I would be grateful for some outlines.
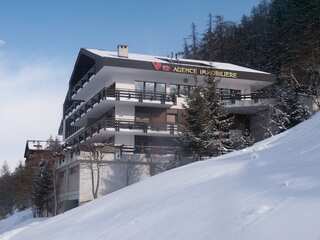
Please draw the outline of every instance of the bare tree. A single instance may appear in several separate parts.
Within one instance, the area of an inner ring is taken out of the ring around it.
[[[104,144],[98,143],[88,143],[84,145],[83,146],[83,150],[87,152],[88,153],[88,157],[87,166],[89,168],[91,176],[91,185],[92,195],[95,200],[98,196],[99,189],[100,185],[101,173],[101,169],[104,163],[104,161],[105,153],[108,152],[106,148],[110,148]]]

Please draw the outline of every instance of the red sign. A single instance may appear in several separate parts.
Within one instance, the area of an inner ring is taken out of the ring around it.
[[[156,69],[154,70],[161,71],[170,72],[172,71],[172,67],[171,66],[167,64],[163,64],[159,62],[154,62],[152,63],[154,68]]]
[[[209,68],[201,68],[189,66],[175,65],[164,64],[160,62],[152,62],[152,64],[155,70],[158,71],[171,72],[185,74],[189,74],[207,76],[219,77],[230,78],[238,78],[238,73],[229,71],[215,69]]]

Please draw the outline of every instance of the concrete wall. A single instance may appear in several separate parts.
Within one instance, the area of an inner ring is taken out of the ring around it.
[[[134,120],[135,116],[135,106],[130,104],[123,104],[119,103],[115,105],[115,117],[116,119],[129,120]]]
[[[100,185],[99,189],[98,196],[103,196],[107,194],[127,186],[140,180],[150,175],[150,166],[145,163],[134,163],[132,158],[122,157],[122,159],[118,161],[114,161],[106,163],[100,168]],[[86,163],[82,163],[80,170],[80,188],[79,201],[80,203],[89,201],[93,199],[92,188],[92,183],[91,170]],[[95,167],[94,172],[95,179],[97,175],[97,171]]]
[[[175,156],[172,154],[163,155],[155,154],[150,155],[144,154],[128,154],[122,155],[120,159],[115,159],[115,155],[112,153],[108,153],[104,155],[104,161],[100,169],[100,185],[98,195],[102,196],[122,188],[139,181],[147,177],[164,171],[171,167],[171,163],[175,161]],[[83,151],[78,155],[73,155],[77,160],[68,165],[61,167],[57,170],[57,179],[59,208],[59,212],[62,212],[80,204],[89,201],[93,199],[92,190],[92,183],[91,170],[89,166],[88,158],[89,154]],[[97,170],[94,163],[94,177],[97,178]]]
[[[79,179],[80,175],[79,170],[79,163],[69,165],[58,169],[56,172],[56,182],[58,198],[59,201],[71,200],[75,200],[78,199],[79,195]]]
[[[114,141],[115,145],[125,145],[134,146],[135,142],[135,138],[134,135],[117,134],[116,133]]]
[[[115,79],[116,87],[116,89],[122,89],[131,90],[135,90],[135,81],[131,78],[123,78],[121,79]]]

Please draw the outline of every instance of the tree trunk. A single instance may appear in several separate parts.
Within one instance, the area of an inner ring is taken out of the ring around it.
[[[92,190],[92,194],[94,199],[95,197],[95,185],[94,181],[95,183],[94,176],[94,172],[92,160],[93,161],[92,159],[90,163],[91,176]]]
[[[98,196],[98,192],[100,183],[100,166],[97,166],[97,176],[96,187],[94,193],[94,198],[95,200]],[[99,164],[98,162],[97,165]]]
[[[56,183],[56,176],[55,172],[56,173],[55,169],[53,169],[53,188],[54,194],[53,192],[54,196],[54,209],[53,214],[54,216],[57,215],[57,198]]]

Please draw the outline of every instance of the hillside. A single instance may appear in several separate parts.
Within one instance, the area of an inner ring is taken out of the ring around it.
[[[83,240],[94,240],[98,239],[119,240],[135,239],[144,240],[159,240],[168,239],[172,240],[237,239],[255,240],[259,239],[309,239],[320,239],[320,233],[319,225],[320,217],[320,115],[318,114],[311,119],[284,133],[259,143],[250,148],[229,154],[219,158],[196,163],[167,172],[145,180],[78,208],[28,228],[2,235],[0,239],[11,240],[68,240],[72,239]]]

